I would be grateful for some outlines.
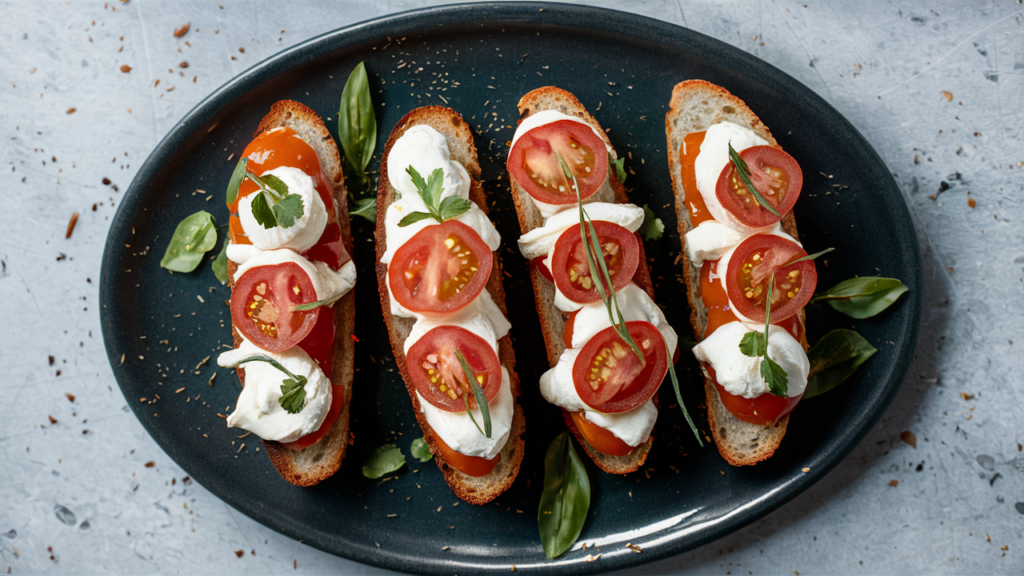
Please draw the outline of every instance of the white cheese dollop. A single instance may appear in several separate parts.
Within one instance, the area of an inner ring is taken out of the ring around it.
[[[768,386],[760,374],[760,358],[745,356],[738,347],[744,335],[756,330],[740,322],[731,322],[720,327],[707,338],[692,349],[698,361],[709,363],[715,371],[717,382],[729,393],[751,399],[768,392]],[[796,397],[805,391],[809,370],[809,362],[802,345],[788,331],[771,324],[768,336],[768,356],[786,372],[788,380],[788,397]]]
[[[270,250],[281,248],[289,248],[298,252],[303,252],[313,247],[322,236],[328,220],[326,207],[315,187],[311,177],[298,168],[282,166],[265,172],[260,176],[273,175],[280,179],[288,188],[289,194],[297,194],[301,197],[303,205],[303,215],[295,220],[294,225],[287,228],[277,226],[267,229],[257,222],[252,211],[252,204],[259,194],[251,194],[238,201],[238,212],[243,230],[255,249]]]
[[[276,250],[262,251],[239,266],[234,276],[235,282],[247,271],[255,267],[280,264],[290,262],[297,264],[311,279],[316,295],[316,300],[328,300],[345,294],[354,286],[356,279],[356,270],[353,260],[346,263],[336,272],[323,262],[317,261],[312,262],[291,250],[285,249]]]
[[[227,427],[237,427],[250,431],[265,440],[284,442],[291,442],[318,430],[328,414],[332,399],[332,385],[317,363],[301,348],[296,346],[279,353],[269,353],[244,338],[238,348],[221,354],[217,361],[221,367],[236,368],[243,359],[259,355],[268,356],[281,364],[295,375],[307,378],[303,408],[297,414],[289,414],[280,404],[282,382],[289,376],[267,362],[252,361],[241,366],[245,371],[245,385],[238,399],[235,410],[227,417]]]
[[[498,393],[488,404],[492,428],[490,438],[485,437],[476,427],[466,411],[451,412],[435,407],[417,392],[421,410],[431,427],[448,447],[464,455],[490,459],[500,453],[509,437],[515,404],[512,394],[509,373],[502,367],[502,378]],[[477,424],[483,429],[482,414],[478,406],[472,412]]]
[[[631,446],[637,446],[647,440],[657,418],[657,410],[651,401],[624,413],[612,414],[602,414],[595,411],[582,401],[573,382],[572,373],[576,359],[584,346],[595,334],[611,326],[606,309],[601,301],[582,306],[574,321],[572,347],[564,350],[555,366],[542,375],[540,381],[540,392],[548,402],[562,407],[571,412],[585,411],[585,417],[590,421],[606,429]],[[660,309],[646,293],[633,282],[616,294],[618,305],[626,322],[640,320],[650,322],[657,327],[670,350],[674,352],[679,338]]]
[[[497,342],[510,331],[511,325],[494,302],[489,293],[485,290],[471,303],[456,313],[441,318],[435,317],[419,317],[413,326],[404,344],[404,352],[407,353],[411,346],[433,329],[442,326],[456,326],[467,330],[485,340],[497,354],[498,347]]]
[[[713,218],[722,224],[743,232],[752,232],[759,229],[746,226],[734,217],[732,213],[725,209],[719,201],[716,194],[717,182],[724,168],[730,163],[729,144],[739,153],[748,148],[769,144],[768,142],[749,129],[730,122],[723,121],[708,128],[694,163],[697,188]]]
[[[549,255],[558,239],[566,229],[573,228],[579,231],[579,210],[574,209],[561,211],[547,219],[541,227],[533,229],[520,237],[517,244],[523,256],[528,260]],[[608,221],[624,227],[635,233],[644,222],[644,210],[633,204],[623,204],[600,202],[586,204],[585,211],[592,221]]]

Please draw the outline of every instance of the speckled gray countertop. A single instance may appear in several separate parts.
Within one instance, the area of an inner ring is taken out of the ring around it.
[[[900,184],[917,225],[926,287],[923,322],[916,358],[893,405],[852,454],[813,488],[755,524],[698,550],[645,567],[644,573],[1021,573],[1024,569],[1024,362],[1024,307],[1024,7],[1018,2],[951,3],[845,2],[697,3],[617,2],[603,4],[682,25],[727,42],[782,69],[820,94],[850,120],[874,146]],[[383,573],[321,552],[251,522],[196,484],[157,447],[129,410],[111,375],[100,338],[97,283],[103,244],[115,207],[139,165],[175,122],[215,88],[253,64],[312,36],[362,20],[423,6],[423,2],[330,3],[208,2],[2,2],[3,32],[0,36],[0,132],[4,139],[0,184],[4,215],[0,227],[0,300],[6,319],[0,345],[0,573]],[[81,213],[71,239],[64,239],[70,216]],[[171,33],[188,21],[192,30],[180,41]]]

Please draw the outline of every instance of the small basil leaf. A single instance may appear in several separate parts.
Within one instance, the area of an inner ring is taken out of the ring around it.
[[[845,380],[862,364],[878,351],[854,330],[838,329],[824,335],[808,352],[808,359],[810,363],[810,369],[807,387],[803,399],[811,398],[830,390]]]
[[[624,184],[627,178],[627,174],[624,168],[625,157],[620,158],[617,160],[612,159],[610,152],[609,155],[609,163],[610,169],[614,170],[614,173],[619,183]]]
[[[428,445],[423,437],[413,440],[410,451],[412,456],[416,458],[421,462],[426,462],[432,459],[433,457]]]
[[[769,357],[766,354],[760,365],[760,373],[762,377],[768,385],[770,394],[784,397],[788,395],[788,377],[785,371],[782,367]]]
[[[244,157],[239,160],[230,178],[227,189],[226,198],[226,202],[228,206],[233,205],[237,198],[241,183],[246,173],[248,158]]]
[[[222,249],[212,263],[211,267],[216,277],[223,285],[227,284],[229,280],[227,268],[227,255],[226,253],[229,242],[229,238],[225,238]]]
[[[883,311],[895,302],[908,289],[899,279],[876,277],[863,277],[850,279],[839,283],[823,293],[816,295],[811,302],[825,301],[834,309],[853,318],[860,319],[869,318]]]
[[[764,334],[759,332],[747,332],[741,339],[739,346],[741,353],[749,357],[758,357],[763,355],[766,347],[764,339]]]
[[[414,212],[407,215],[400,220],[398,226],[400,227],[404,227],[419,221],[429,218],[433,218],[433,215],[423,212]]]
[[[350,216],[359,216],[371,222],[376,223],[376,197],[369,197],[367,198],[359,199],[349,204],[349,212]]]
[[[644,221],[639,231],[643,238],[650,241],[655,241],[660,239],[664,232],[665,226],[661,219],[656,217],[653,211],[646,205],[644,205]]]
[[[286,412],[290,414],[297,414],[304,408],[305,392],[304,386],[308,380],[303,376],[296,376],[295,379],[285,379],[280,388],[282,395],[279,399],[279,403]]]
[[[255,220],[266,229],[270,229],[278,225],[275,214],[267,202],[267,194],[261,192],[256,193],[251,205],[252,212]]]
[[[304,213],[304,209],[302,197],[296,194],[291,194],[284,197],[273,205],[272,211],[279,225],[283,228],[287,228],[291,227],[295,224],[295,220],[301,218]]]
[[[274,175],[270,174],[265,174],[258,178],[268,187],[275,191],[281,198],[283,198],[289,195],[289,190],[286,184]]]
[[[372,104],[368,77],[365,65],[362,61],[355,68],[350,75],[343,90],[340,103],[338,125],[338,133],[347,163],[352,170],[361,176],[361,180],[366,180],[365,170],[371,161],[376,144],[377,132],[375,113]]]
[[[376,479],[390,473],[398,470],[405,465],[405,456],[397,446],[393,444],[385,444],[375,449],[373,453],[362,467],[362,474],[367,478]]]
[[[575,449],[569,432],[562,432],[553,440],[546,453],[543,489],[538,510],[538,525],[543,547],[548,558],[554,558],[562,554],[574,544],[580,535],[588,513],[591,497],[590,483],[586,470]]]
[[[453,196],[451,196],[444,199],[441,203],[438,211],[442,221],[454,218],[468,211],[472,205],[469,200]]]
[[[187,217],[178,224],[160,262],[160,267],[177,272],[193,272],[202,260],[205,253],[215,247],[217,240],[217,232],[214,217],[206,211],[199,211]]]

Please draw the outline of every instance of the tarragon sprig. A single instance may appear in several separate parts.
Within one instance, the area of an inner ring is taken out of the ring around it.
[[[491,438],[492,431],[492,427],[488,404],[484,393],[477,382],[475,374],[460,350],[456,350],[456,356],[459,361],[466,376],[476,402],[481,411],[484,426],[482,430],[476,421],[469,406],[468,397],[468,393],[463,393],[463,398],[467,413],[473,423],[481,434],[487,438]]]
[[[759,204],[774,215],[781,218],[781,214],[756,190],[750,179],[750,171],[748,166],[741,156],[729,143],[729,155],[732,162],[736,168],[738,175],[745,186]]]

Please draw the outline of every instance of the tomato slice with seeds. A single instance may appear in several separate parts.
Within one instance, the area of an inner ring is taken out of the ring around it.
[[[777,323],[795,314],[810,301],[815,289],[817,277],[814,262],[808,260],[785,266],[784,265],[807,254],[799,245],[788,239],[772,234],[757,234],[748,238],[737,246],[729,260],[726,276],[726,285],[729,298],[738,313],[755,322],[764,322],[769,277],[774,273],[775,283],[772,291],[771,322]]]
[[[322,308],[305,311],[294,311],[293,306],[315,302],[317,297],[311,278],[299,265],[293,262],[285,262],[280,264],[259,266],[249,269],[235,282],[231,295],[231,311],[233,324],[244,337],[259,347],[270,352],[281,352],[299,343],[312,331],[317,322]]]
[[[476,231],[459,221],[449,220],[441,224],[428,226],[415,235],[397,250],[389,266],[389,285],[396,300],[407,309],[421,314],[436,315],[450,314],[469,304],[485,287],[490,275],[493,261],[492,253]]]
[[[601,299],[595,280],[591,275],[586,250],[578,226],[572,226],[561,234],[555,245],[552,258],[551,269],[555,284],[565,297],[574,302],[583,304],[595,302]],[[633,277],[639,263],[639,246],[635,235],[627,229],[615,223],[604,221],[594,221],[593,224],[613,286],[616,291],[623,289]],[[590,242],[590,231],[587,227],[587,241]]]
[[[460,471],[472,477],[480,477],[485,476],[491,472],[499,461],[501,457],[500,453],[491,459],[487,459],[480,457],[468,456],[451,449],[436,433],[434,437],[438,448],[446,461],[448,463]]]
[[[625,412],[638,406],[649,400],[659,388],[668,370],[666,347],[662,336],[655,325],[645,321],[626,322],[628,332],[645,357],[643,365],[629,345],[623,341],[613,327],[609,327],[592,337],[579,353],[573,367],[573,379],[576,390],[583,402],[598,412],[607,413]]]
[[[578,202],[571,178],[566,178],[558,158],[562,158],[578,182],[582,199],[588,198],[598,190],[608,176],[608,155],[605,143],[588,124],[567,120],[560,120],[534,128],[520,136],[510,151],[506,166],[516,181],[535,200],[549,204],[561,205]]]
[[[494,350],[483,338],[461,327],[449,325],[443,325],[432,329],[411,346],[406,355],[406,361],[411,380],[419,393],[434,406],[449,412],[460,412],[466,409],[463,397],[468,393],[469,407],[476,408],[476,402],[463,368],[455,352],[461,350],[489,404],[497,394],[502,380],[501,366]]]
[[[577,429],[591,447],[604,454],[615,456],[625,456],[631,453],[634,449],[607,429],[601,427],[587,420],[583,412],[575,412],[571,414],[572,420]]]
[[[777,396],[767,392],[751,399],[729,393],[725,388],[718,383],[714,369],[709,364],[701,363],[714,383],[724,406],[737,418],[745,422],[760,425],[771,425],[790,413],[802,398],[803,394],[793,397]]]
[[[729,162],[723,170],[716,184],[716,195],[722,206],[744,224],[755,229],[773,225],[792,209],[800,193],[802,186],[802,171],[794,158],[782,150],[772,146],[755,146],[744,150],[739,154],[750,170],[750,180],[756,190],[781,216],[776,216],[762,206],[750,193],[741,179],[733,163]]]

